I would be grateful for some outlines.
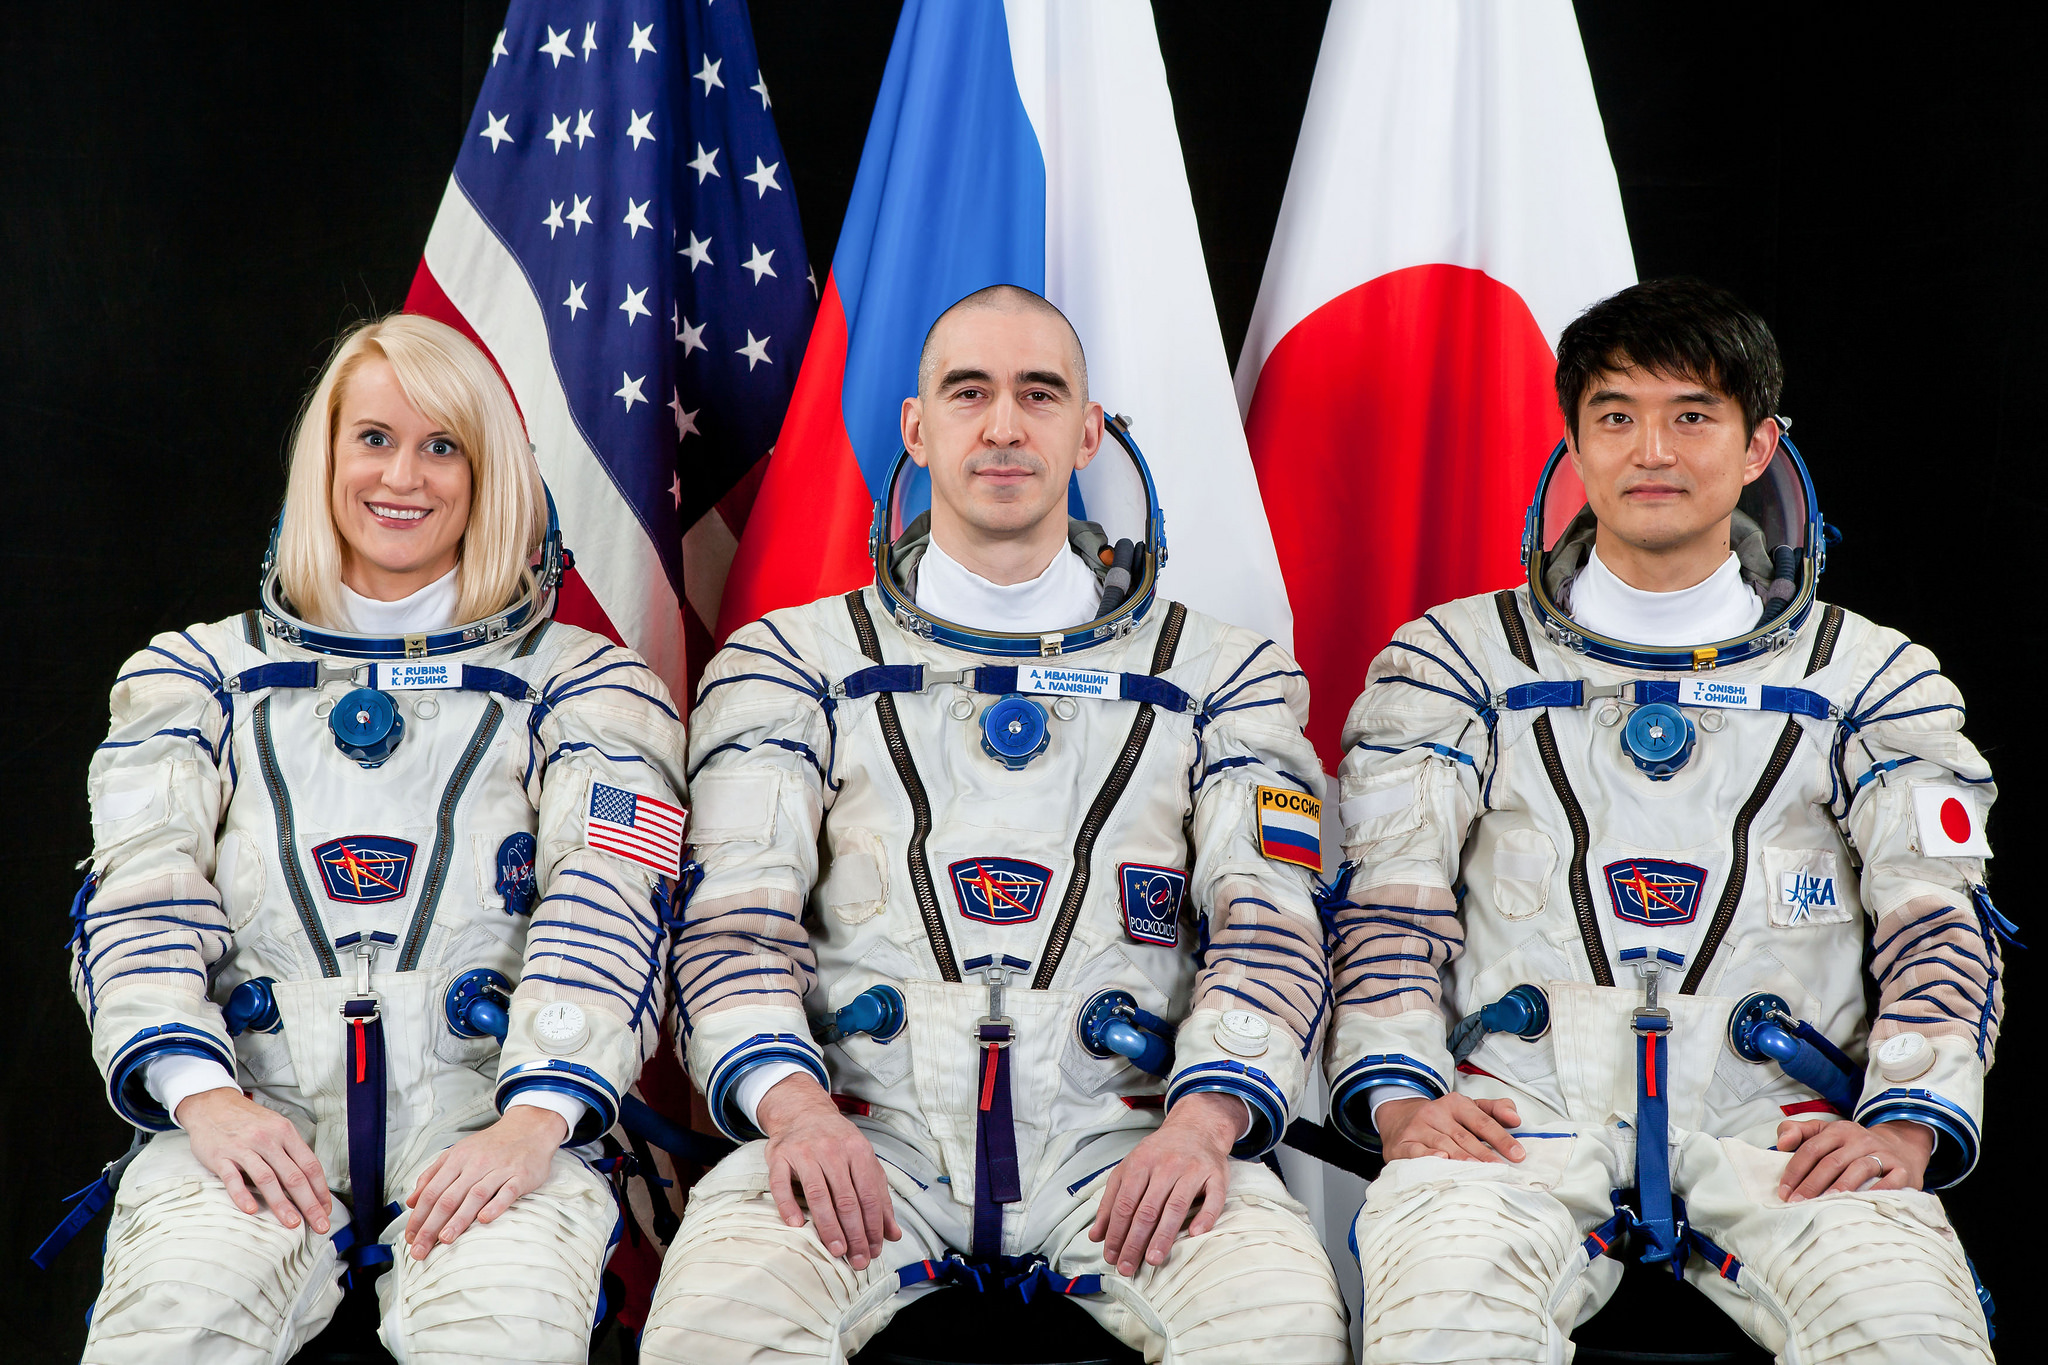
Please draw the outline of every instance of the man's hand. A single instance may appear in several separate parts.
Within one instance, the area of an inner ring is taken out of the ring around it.
[[[1869,1189],[1920,1189],[1936,1142],[1933,1132],[1921,1124],[1901,1121],[1883,1122],[1867,1128],[1848,1120],[1786,1120],[1777,1131],[1777,1148],[1793,1153],[1781,1177],[1778,1196],[1788,1202],[1798,1202],[1830,1192]]]
[[[1245,1127],[1246,1105],[1239,1097],[1217,1092],[1196,1092],[1179,1099],[1158,1129],[1145,1137],[1107,1177],[1089,1237],[1103,1244],[1103,1257],[1126,1277],[1136,1274],[1141,1257],[1152,1266],[1164,1265],[1174,1241],[1183,1233],[1200,1236],[1214,1226],[1227,1198],[1229,1154]]]
[[[1525,1151],[1507,1130],[1521,1122],[1513,1102],[1505,1099],[1477,1099],[1454,1093],[1435,1099],[1422,1098],[1391,1100],[1378,1107],[1375,1117],[1384,1156],[1388,1161],[1432,1155],[1481,1162],[1522,1161]]]
[[[224,1182],[232,1201],[246,1214],[257,1215],[261,1207],[248,1185],[253,1183],[279,1222],[288,1229],[299,1227],[302,1215],[318,1235],[328,1233],[330,1193],[317,1157],[287,1117],[244,1096],[240,1091],[224,1087],[191,1095],[178,1104],[175,1120],[188,1134],[195,1159]]]
[[[491,1223],[520,1197],[545,1183],[555,1151],[569,1136],[566,1121],[554,1111],[527,1105],[515,1105],[490,1126],[466,1136],[442,1153],[420,1176],[406,1202],[412,1211],[402,1236],[415,1260],[424,1260],[436,1244],[450,1244],[474,1222]]]
[[[768,1138],[767,1159],[770,1191],[786,1224],[801,1228],[805,1213],[795,1194],[800,1190],[821,1241],[833,1256],[846,1258],[855,1270],[863,1269],[881,1253],[883,1242],[902,1239],[887,1183],[871,1143],[837,1108],[811,1075],[790,1074],[767,1091],[756,1108],[756,1119]]]

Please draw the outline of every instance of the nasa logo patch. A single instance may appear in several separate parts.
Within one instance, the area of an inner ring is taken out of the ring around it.
[[[413,842],[384,836],[361,835],[337,837],[311,850],[329,898],[346,903],[369,904],[400,899],[405,893],[418,846]]]
[[[1186,883],[1186,874],[1178,869],[1138,864],[1122,864],[1119,868],[1122,914],[1127,935],[1132,941],[1173,948],[1178,945],[1180,914]]]
[[[495,889],[504,900],[504,909],[510,915],[528,915],[532,913],[536,887],[534,865],[537,846],[533,834],[521,831],[507,836],[497,849]]]
[[[1037,919],[1050,876],[1049,868],[1023,860],[999,857],[970,858],[950,864],[949,869],[963,917],[989,924],[1017,924]]]
[[[1634,859],[1608,864],[1605,869],[1615,914],[1625,921],[1653,927],[1665,927],[1689,923],[1696,917],[1706,871],[1699,866],[1662,859]]]

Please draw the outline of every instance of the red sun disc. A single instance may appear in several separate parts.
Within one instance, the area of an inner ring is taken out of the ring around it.
[[[1951,797],[1943,801],[1939,811],[1940,824],[1945,835],[1954,843],[1961,844],[1968,842],[1971,834],[1971,819],[1967,809],[1959,799]]]

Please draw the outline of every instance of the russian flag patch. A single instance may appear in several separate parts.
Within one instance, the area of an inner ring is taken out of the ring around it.
[[[1322,865],[1320,846],[1321,800],[1311,795],[1290,789],[1259,786],[1255,788],[1260,850],[1269,859],[1289,863],[1320,872]]]

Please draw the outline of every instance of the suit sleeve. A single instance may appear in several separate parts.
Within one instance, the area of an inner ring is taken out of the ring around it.
[[[1494,759],[1492,715],[1484,685],[1456,641],[1435,619],[1406,624],[1374,662],[1344,727],[1338,810],[1345,859],[1328,900],[1336,1007],[1327,1060],[1337,1118],[1355,1138],[1377,1147],[1368,1110],[1370,1092],[1381,1086],[1405,1087],[1432,1099],[1452,1090],[1454,1066],[1448,1043],[1442,974],[1465,944],[1455,896],[1462,847],[1481,806],[1482,788]]]
[[[818,872],[817,842],[828,790],[834,736],[826,679],[791,643],[805,637],[793,613],[779,613],[741,629],[708,665],[692,722],[692,856],[700,871],[669,949],[669,974],[680,1020],[678,1041],[687,1070],[707,1098],[714,1123],[737,1141],[761,1136],[736,1098],[737,1082],[754,1067],[775,1062],[793,1063],[830,1088],[822,1057],[812,1038],[803,1000],[816,982],[816,963],[803,921],[806,899]]]
[[[1969,1172],[1978,1158],[1984,1076],[1992,1064],[2002,1012],[2003,975],[1999,938],[2003,925],[1986,890],[1985,856],[1961,852],[1958,830],[1981,847],[1981,824],[1996,795],[1988,765],[1962,732],[1963,699],[1930,652],[1888,631],[1880,631],[1877,658],[1884,660],[1848,705],[1835,748],[1835,812],[1860,859],[1864,904],[1873,921],[1871,970],[1879,993],[1865,1083],[1856,1118],[1866,1124],[1905,1118],[1922,1122],[1938,1133],[1938,1146],[1926,1178],[1931,1189],[1953,1184]],[[1879,1055],[1886,1041],[1917,1034],[1922,1045],[1898,1079],[1885,1077]],[[1943,828],[1943,809],[1953,801],[1965,824]]]
[[[1196,714],[1197,749],[1190,777],[1194,862],[1188,894],[1201,913],[1200,962],[1189,1015],[1179,1027],[1166,1104],[1198,1091],[1230,1092],[1245,1100],[1253,1120],[1233,1155],[1256,1158],[1280,1143],[1329,1014],[1330,987],[1321,926],[1313,902],[1311,870],[1321,864],[1317,824],[1324,781],[1319,762],[1303,731],[1308,709],[1308,683],[1292,659],[1278,645],[1241,630],[1225,631]]]
[[[92,871],[72,908],[71,980],[91,1030],[93,1052],[115,1111],[138,1128],[162,1132],[175,1125],[143,1083],[149,1060],[182,1055],[214,1061],[233,1075],[236,1063],[221,1012],[207,994],[211,969],[230,947],[230,928],[213,881],[219,820],[233,789],[232,710],[221,666],[199,627],[160,636],[125,663],[110,696],[110,732],[91,760],[88,781],[94,828]]]
[[[500,1064],[496,1100],[501,1112],[519,1095],[548,1090],[573,1097],[589,1107],[568,1140],[573,1144],[597,1137],[616,1122],[620,1100],[658,1040],[665,1004],[661,964],[665,908],[675,889],[678,859],[640,860],[591,845],[587,818],[599,785],[635,800],[635,824],[656,835],[663,820],[672,819],[679,851],[684,758],[683,728],[664,685],[635,654],[597,640],[566,657],[546,681],[529,720],[528,790],[538,787],[539,837],[535,871],[540,897],[528,930],[522,979],[512,998],[510,1026]],[[536,1015],[558,1001],[575,1006],[584,1019],[583,1034],[548,1045],[536,1034]]]

